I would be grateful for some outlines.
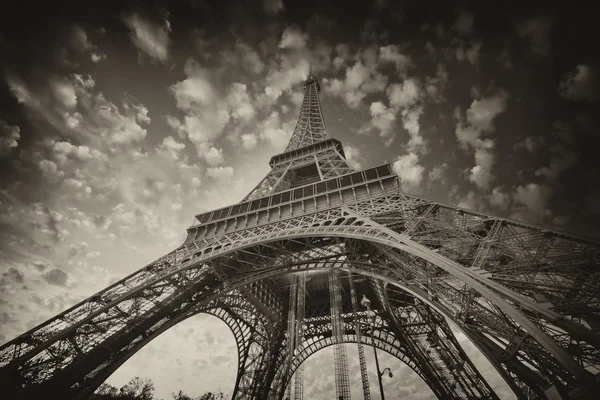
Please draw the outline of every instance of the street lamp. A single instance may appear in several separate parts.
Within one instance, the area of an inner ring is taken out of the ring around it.
[[[367,309],[367,313],[370,319],[371,332],[371,336],[373,341],[373,350],[375,359],[379,385],[380,391],[381,400],[385,400],[385,398],[382,381],[382,377],[387,369],[388,375],[392,379],[393,375],[391,371],[387,366],[382,372],[380,368],[376,348],[374,340],[374,328],[375,314],[373,313],[371,319],[371,307],[370,309],[371,302],[363,293],[363,297],[361,300],[361,305]]]

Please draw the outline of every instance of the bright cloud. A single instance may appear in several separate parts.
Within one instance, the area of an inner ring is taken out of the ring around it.
[[[469,180],[474,183],[480,188],[485,190],[489,189],[491,183],[495,178],[491,170],[495,161],[495,157],[493,151],[495,144],[494,140],[480,138],[485,133],[489,133],[494,131],[494,119],[506,110],[508,96],[506,92],[501,91],[494,95],[480,100],[474,100],[466,113],[466,125],[458,108],[455,112],[455,117],[457,121],[455,133],[459,142],[464,149],[472,148],[475,152],[475,165],[470,171]]]
[[[403,190],[409,193],[417,191],[422,180],[425,169],[422,165],[419,164],[419,157],[414,153],[408,153],[397,158],[392,165],[393,170],[399,177]]]
[[[10,150],[18,146],[18,142],[20,138],[20,128],[17,126],[12,126],[7,123],[4,120],[0,119],[0,156],[7,154]]]
[[[586,64],[581,64],[576,67],[574,72],[564,75],[559,87],[559,92],[561,96],[569,100],[577,101],[578,100],[586,100],[593,101],[598,98],[598,73],[596,67]]]
[[[130,32],[130,37],[133,43],[141,53],[147,55],[152,60],[159,61],[165,63],[168,59],[168,49],[170,42],[169,34],[171,31],[169,20],[165,20],[161,26],[147,19],[136,13],[125,16],[124,21]]]

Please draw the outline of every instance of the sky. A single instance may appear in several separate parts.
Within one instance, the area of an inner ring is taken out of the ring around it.
[[[474,2],[429,6],[417,1],[188,1],[177,2],[82,2],[78,5],[56,2],[33,9],[29,2],[20,2],[0,15],[0,343],[4,343],[180,245],[196,214],[240,201],[268,171],[268,159],[284,149],[292,133],[302,99],[302,84],[310,69],[321,81],[321,102],[328,133],[342,142],[348,159],[357,169],[392,163],[405,193],[583,236],[600,238],[600,170],[597,165],[599,78],[599,30],[592,7],[572,2],[482,4]],[[133,375],[149,376],[157,382],[157,393],[166,398],[181,387],[198,396],[205,390],[231,392],[235,367],[232,338],[224,324],[210,316],[198,316],[167,332],[126,363],[110,380],[118,385]],[[321,372],[328,349],[308,360],[313,387],[331,387],[333,380]],[[410,389],[428,398],[427,388],[411,377]],[[167,369],[182,379],[165,379],[160,372]]]

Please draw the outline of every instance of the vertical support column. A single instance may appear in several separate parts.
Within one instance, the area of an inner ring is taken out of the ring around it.
[[[331,309],[331,315],[332,329],[334,341],[334,361],[336,392],[336,400],[350,400],[350,389],[348,371],[347,355],[343,343],[343,322],[341,317],[342,301],[339,278],[337,270],[332,270],[329,275],[329,285]]]
[[[287,332],[287,358],[286,367],[288,379],[286,393],[286,398],[291,399],[291,391],[292,387],[291,382],[291,377],[288,376],[291,368],[295,348],[296,330],[296,316],[295,316],[297,305],[297,287],[298,279],[297,275],[292,275],[291,278],[288,313]]]
[[[364,348],[361,339],[361,329],[357,314],[358,308],[357,297],[351,271],[348,271],[348,275],[354,321],[356,338],[358,350],[362,385],[363,389],[363,395],[365,400],[371,400],[370,393]]]
[[[296,347],[300,346],[303,341],[304,331],[305,303],[306,273],[301,273],[298,277],[297,291],[296,332]],[[298,366],[294,376],[294,400],[303,400],[303,372],[304,362]]]

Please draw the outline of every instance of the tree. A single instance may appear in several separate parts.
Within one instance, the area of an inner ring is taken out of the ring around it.
[[[224,400],[224,395],[221,391],[221,393],[215,393],[209,392],[196,398],[193,398],[189,396],[182,391],[180,390],[177,394],[173,394],[173,399],[176,400]]]
[[[160,400],[154,398],[154,384],[151,379],[138,377],[136,376],[119,389],[109,384],[104,383],[90,396],[89,400]],[[208,392],[196,398],[189,396],[181,390],[177,393],[172,395],[174,400],[225,400],[224,393],[216,393]]]
[[[120,389],[121,393],[119,397],[128,400],[154,400],[154,385],[152,381],[148,378],[135,377]]]

